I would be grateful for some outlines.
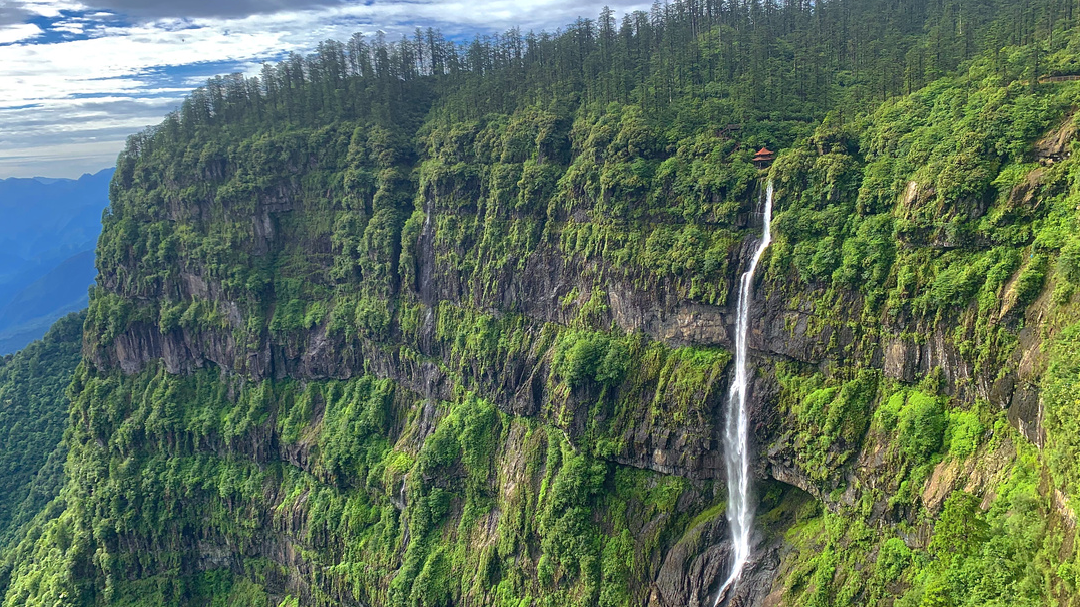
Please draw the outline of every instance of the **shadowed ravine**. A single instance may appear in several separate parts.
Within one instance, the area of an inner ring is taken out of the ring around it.
[[[747,368],[747,337],[750,305],[755,271],[762,255],[771,242],[771,223],[773,196],[773,182],[769,180],[765,196],[762,238],[745,273],[741,277],[738,299],[738,313],[736,331],[735,375],[729,392],[724,439],[725,460],[728,483],[727,517],[731,530],[733,555],[731,572],[718,593],[714,607],[722,602],[728,593],[738,582],[750,555],[750,539],[754,513],[751,496],[749,450],[748,444],[749,418],[747,403],[749,384],[749,374]]]

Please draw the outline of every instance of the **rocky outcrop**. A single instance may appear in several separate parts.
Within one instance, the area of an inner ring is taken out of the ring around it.
[[[746,607],[768,605],[780,564],[782,536],[776,529],[758,530],[753,534],[751,559],[746,565],[738,583],[721,596],[721,586],[729,575],[731,554],[727,522],[721,514],[693,525],[675,545],[667,552],[649,597],[648,607]],[[789,521],[782,521],[782,525],[787,525]]]
[[[729,572],[731,555],[728,526],[722,515],[713,519],[704,521],[689,529],[683,537],[666,555],[649,599],[650,607],[685,606],[690,607],[713,607],[722,583]]]

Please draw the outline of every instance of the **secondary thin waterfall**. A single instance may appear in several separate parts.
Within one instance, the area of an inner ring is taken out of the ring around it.
[[[729,392],[724,439],[725,459],[728,483],[727,517],[731,531],[734,556],[731,573],[719,592],[713,607],[717,606],[729,589],[737,583],[750,556],[750,540],[754,511],[750,488],[749,423],[747,405],[749,378],[747,367],[747,337],[749,321],[749,313],[755,271],[762,255],[771,242],[771,227],[773,196],[773,184],[770,178],[766,189],[762,237],[754,253],[749,267],[742,276],[738,296],[738,310],[735,346],[735,376]]]

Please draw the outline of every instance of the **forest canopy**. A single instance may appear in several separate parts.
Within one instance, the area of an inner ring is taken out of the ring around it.
[[[1074,43],[1066,34],[1080,16],[1076,0],[678,0],[620,16],[606,7],[596,19],[582,18],[554,32],[523,32],[518,28],[461,42],[430,27],[393,41],[383,33],[353,35],[347,42],[327,40],[308,56],[293,54],[277,65],[265,64],[257,78],[235,74],[214,78],[198,89],[158,127],[132,137],[126,154],[140,154],[156,144],[190,139],[210,126],[248,131],[269,123],[280,129],[350,120],[368,121],[412,133],[433,109],[440,120],[455,124],[534,105],[568,112],[580,106],[599,108],[609,103],[634,104],[659,123],[668,124],[673,138],[709,124],[749,130],[763,139],[789,144],[801,127],[834,112],[842,120],[956,72],[966,62],[983,53],[991,57],[991,71],[1002,83],[1021,78],[1033,83],[1041,76],[1080,73],[1080,66],[1054,55]]]

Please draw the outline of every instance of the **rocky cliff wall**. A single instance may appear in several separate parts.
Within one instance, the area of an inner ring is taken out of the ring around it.
[[[654,137],[631,109],[611,108],[544,131],[551,117],[531,110],[487,125],[430,125],[419,149],[387,147],[377,126],[337,124],[307,138],[260,133],[223,150],[219,142],[192,140],[186,150],[123,157],[99,252],[100,275],[86,326],[85,367],[75,381],[68,509],[47,523],[64,547],[71,576],[54,591],[105,605],[151,585],[198,584],[226,571],[227,592],[273,603],[393,605],[710,605],[728,558],[720,432],[733,333],[733,286],[755,244],[761,179],[777,181],[777,241],[766,254],[751,313],[751,413],[760,509],[755,556],[735,601],[744,605],[799,604],[822,592],[864,605],[920,588],[913,562],[879,575],[887,553],[933,550],[934,524],[955,492],[975,494],[989,517],[1023,464],[1050,478],[1037,452],[1053,436],[1041,387],[1051,344],[1075,316],[1075,299],[1053,264],[1059,254],[1038,231],[1071,202],[1053,197],[1071,186],[1070,164],[1002,170],[978,192],[946,195],[948,172],[918,172],[901,153],[878,150],[873,129],[891,129],[885,110],[866,137],[829,123],[782,155],[768,174],[757,172],[722,134],[663,150],[640,151],[612,129]],[[35,573],[27,560],[11,569],[7,604],[14,604]],[[1045,517],[1064,525],[1073,519],[1062,495]],[[935,121],[926,108],[906,137]],[[1064,576],[1046,582],[1060,597]]]

